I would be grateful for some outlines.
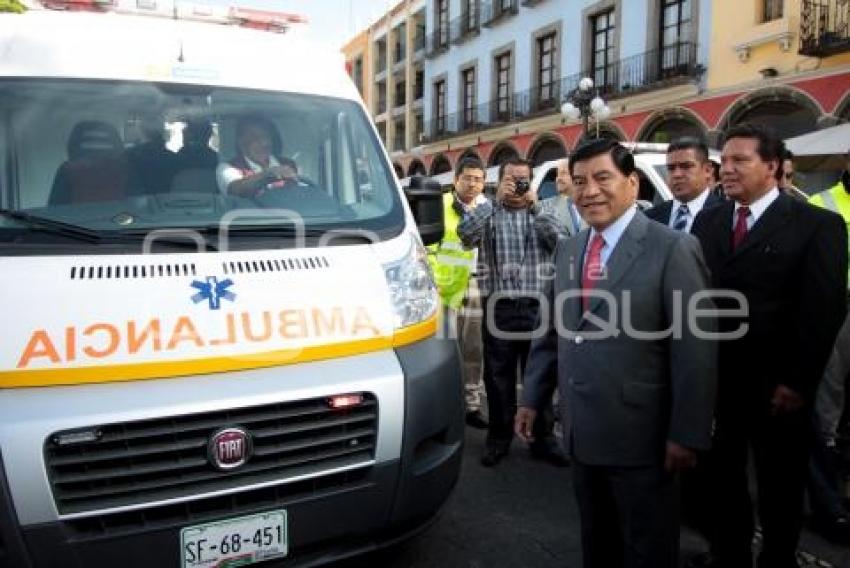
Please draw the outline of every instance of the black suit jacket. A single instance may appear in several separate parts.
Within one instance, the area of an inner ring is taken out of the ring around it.
[[[846,311],[847,269],[847,230],[840,216],[780,194],[757,221],[737,250],[732,251],[734,201],[728,201],[700,212],[693,224],[692,232],[701,242],[715,289],[730,289],[742,293],[749,305],[747,317],[720,318],[719,330],[729,332],[744,324],[748,326],[746,334],[736,341],[719,341],[720,401],[743,395],[742,389],[767,403],[777,385],[781,384],[798,391],[810,405]],[[734,307],[734,302],[715,300],[720,309]]]
[[[665,225],[669,225],[670,216],[674,202],[672,199],[644,211],[647,217]],[[700,212],[705,209],[721,204],[723,201],[715,194],[709,190],[709,194],[706,198],[704,205]]]

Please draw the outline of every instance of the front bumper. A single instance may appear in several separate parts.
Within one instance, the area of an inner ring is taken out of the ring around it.
[[[0,566],[20,567],[180,566],[180,531],[183,527],[283,508],[288,511],[290,555],[273,566],[308,566],[321,564],[392,543],[412,533],[438,511],[456,483],[459,474],[463,435],[463,404],[459,357],[455,342],[430,339],[395,350],[404,379],[404,403],[400,452],[395,459],[380,461],[370,467],[268,487],[144,509],[85,518],[20,525],[7,478],[0,462]]]

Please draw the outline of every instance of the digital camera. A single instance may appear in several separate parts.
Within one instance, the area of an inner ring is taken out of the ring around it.
[[[530,187],[529,181],[525,180],[515,180],[515,193],[519,195],[524,194],[529,191]]]

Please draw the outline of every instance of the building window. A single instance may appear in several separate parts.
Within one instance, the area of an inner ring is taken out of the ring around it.
[[[406,29],[405,24],[401,24],[396,29],[394,34],[395,38],[394,59],[394,63],[403,62],[406,58]]]
[[[689,43],[691,36],[691,0],[663,0],[661,10],[659,63],[664,75],[669,75],[671,71],[675,71],[688,64],[691,55]]]
[[[556,70],[555,66],[556,56],[556,34],[553,32],[537,39],[537,68],[538,102],[542,107],[547,103],[554,101],[557,95],[556,90]]]
[[[445,132],[446,128],[446,80],[441,80],[434,83],[434,109],[436,132],[441,133]]]
[[[352,69],[352,73],[354,82],[362,97],[363,91],[363,59],[361,55],[355,59]]]
[[[463,117],[463,123],[466,128],[470,127],[474,125],[476,121],[475,113],[476,109],[476,92],[475,67],[464,70],[462,74]]]
[[[394,107],[401,107],[405,105],[406,99],[406,81],[401,80],[395,84],[395,88]]]
[[[377,114],[384,114],[387,110],[387,97],[386,88],[387,86],[385,81],[381,81],[376,84],[376,89],[378,94],[377,105]]]
[[[406,146],[405,135],[405,124],[403,119],[399,119],[394,124],[394,130],[393,151],[404,151]]]
[[[592,49],[591,66],[594,83],[601,89],[615,85],[615,63],[614,58],[615,36],[616,29],[615,24],[615,9],[610,10],[591,16],[592,38]]]
[[[422,69],[418,69],[415,71],[414,94],[414,100],[418,100],[423,98],[424,92],[424,72]]]
[[[510,112],[510,102],[511,84],[510,80],[511,68],[511,54],[509,52],[495,57],[496,93],[496,118],[502,120],[509,118]]]
[[[762,21],[765,22],[783,18],[783,0],[763,0],[763,16]]]
[[[466,32],[471,32],[476,30],[478,25],[477,4],[479,0],[464,0],[462,14],[464,30]]]
[[[449,0],[437,0],[436,6],[437,10],[437,15],[436,22],[438,42],[439,46],[447,46],[449,39]]]
[[[422,141],[422,136],[424,129],[424,118],[422,114],[416,114],[414,118],[414,127],[413,144],[416,145],[420,144]]]

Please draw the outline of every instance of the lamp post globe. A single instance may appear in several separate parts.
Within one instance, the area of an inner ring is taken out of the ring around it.
[[[595,96],[590,102],[590,109],[594,114],[598,114],[606,105],[604,100],[598,96]]]
[[[579,81],[578,86],[579,90],[583,92],[588,92],[593,88],[594,84],[592,79],[588,77],[584,77]]]
[[[570,102],[566,102],[562,104],[560,109],[563,116],[569,119],[574,120],[579,118],[581,114],[580,109]]]

